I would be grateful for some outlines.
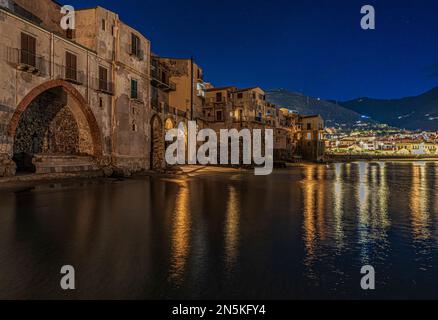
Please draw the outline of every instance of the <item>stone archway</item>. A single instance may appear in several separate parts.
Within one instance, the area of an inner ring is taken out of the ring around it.
[[[62,80],[52,80],[38,86],[29,92],[17,107],[9,123],[8,130],[8,136],[13,139],[15,139],[21,118],[23,114],[33,101],[43,94],[51,89],[61,88],[65,93],[66,91],[69,101],[74,106],[71,106],[77,116],[80,123],[83,127],[84,125],[88,126],[88,130],[92,140],[93,147],[92,155],[96,157],[102,157],[102,145],[100,131],[99,127],[92,111],[83,97],[71,84]]]
[[[175,128],[175,126],[174,122],[171,118],[167,118],[165,121],[165,129],[166,131]]]
[[[156,115],[152,117],[151,124],[151,168],[154,170],[161,170],[165,167],[164,160],[165,148],[163,128],[162,122],[159,116]]]
[[[83,97],[72,85],[61,80],[54,80],[43,84],[33,89],[19,104],[9,124],[8,133],[13,142],[13,157],[19,171],[42,172],[64,172],[90,170],[96,167],[95,159],[102,157],[102,148],[99,128],[93,113]],[[34,162],[38,162],[38,170],[37,170]]]

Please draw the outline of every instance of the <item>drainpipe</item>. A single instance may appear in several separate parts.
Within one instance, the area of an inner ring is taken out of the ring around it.
[[[193,116],[194,114],[194,62],[193,55],[190,59],[191,67],[191,116],[190,118],[193,122],[194,116]]]
[[[54,77],[55,65],[54,59],[55,55],[54,51],[54,35],[55,34],[51,33],[51,43],[50,62],[50,75],[52,80]]]
[[[117,91],[116,80],[116,70],[117,66],[116,61],[118,61],[119,55],[118,49],[120,44],[119,40],[120,40],[119,34],[120,30],[120,23],[117,15],[115,19],[115,24],[113,40],[113,51],[114,53],[112,59],[112,75],[113,89],[112,87],[113,94],[111,98],[111,164],[115,163],[114,162],[113,158],[116,151],[116,140],[117,140],[115,135],[116,131],[116,95]]]

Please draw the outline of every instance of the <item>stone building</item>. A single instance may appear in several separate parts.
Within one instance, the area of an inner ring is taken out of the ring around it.
[[[312,161],[323,161],[325,152],[324,131],[324,121],[321,116],[317,115],[313,115],[311,116],[300,116],[301,138],[300,148],[300,152],[304,159]]]
[[[13,175],[16,170],[39,172],[68,172],[94,169],[100,167],[111,167],[132,172],[150,168],[150,140],[151,118],[149,93],[150,83],[150,42],[138,32],[121,22],[117,14],[100,7],[76,11],[76,28],[73,34],[60,29],[60,5],[50,0],[28,1],[0,1],[0,68],[2,75],[0,82],[0,176]]]
[[[288,161],[299,155],[299,149],[301,138],[301,128],[299,122],[299,116],[286,109],[279,108],[273,104],[266,101],[265,92],[259,87],[244,89],[239,89],[233,85],[228,87],[211,88],[206,90],[206,94],[205,105],[203,111],[203,118],[208,122],[208,126],[212,128],[217,132],[223,128],[240,130],[246,128],[251,130],[268,128],[274,130],[274,158],[277,160],[283,160]]]
[[[318,137],[313,135],[320,129],[307,130],[301,135],[298,116],[280,109],[266,101],[265,91],[257,87],[242,89],[236,87],[214,88],[204,81],[203,71],[192,59],[168,58],[151,54],[151,43],[141,33],[122,22],[117,14],[101,7],[75,10],[75,30],[63,30],[60,25],[62,17],[60,4],[52,0],[0,0],[0,125],[0,176],[12,176],[18,171],[42,173],[86,171],[107,168],[128,173],[151,169],[160,170],[165,168],[165,131],[190,120],[196,120],[199,128],[209,127],[218,131],[223,128],[273,128],[275,133],[275,151],[277,158],[288,160],[301,149],[306,158],[318,160],[322,155]],[[311,144],[297,142],[308,133],[312,134]],[[302,118],[304,126],[312,122],[311,118]]]
[[[205,87],[206,85],[203,79],[203,71],[192,59],[159,57],[158,60],[169,72],[169,80],[174,84],[177,89],[170,92],[169,95],[169,105],[174,108],[175,114],[180,117],[193,120],[200,118],[205,101]]]

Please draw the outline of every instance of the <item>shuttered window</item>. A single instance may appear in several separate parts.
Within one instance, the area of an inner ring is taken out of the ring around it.
[[[108,87],[108,71],[106,68],[99,66],[99,90],[107,92],[109,88]]]
[[[141,54],[141,43],[139,37],[134,34],[131,34],[131,54],[135,56],[140,58]]]
[[[134,99],[138,99],[138,82],[136,80],[132,79],[131,82],[131,98]]]
[[[24,33],[21,33],[21,48],[20,63],[35,67],[36,67],[36,38]]]
[[[77,56],[69,52],[66,52],[66,79],[77,81]]]

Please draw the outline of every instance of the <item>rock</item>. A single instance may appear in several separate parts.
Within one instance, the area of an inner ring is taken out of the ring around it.
[[[125,168],[113,168],[113,170],[112,177],[117,178],[128,178],[132,176],[132,172],[129,169]]]
[[[10,159],[8,155],[0,155],[0,177],[10,177],[15,175],[16,173],[16,165],[14,161]]]
[[[103,172],[106,177],[110,177],[113,176],[114,172],[113,168],[109,167],[105,167],[103,170]]]

